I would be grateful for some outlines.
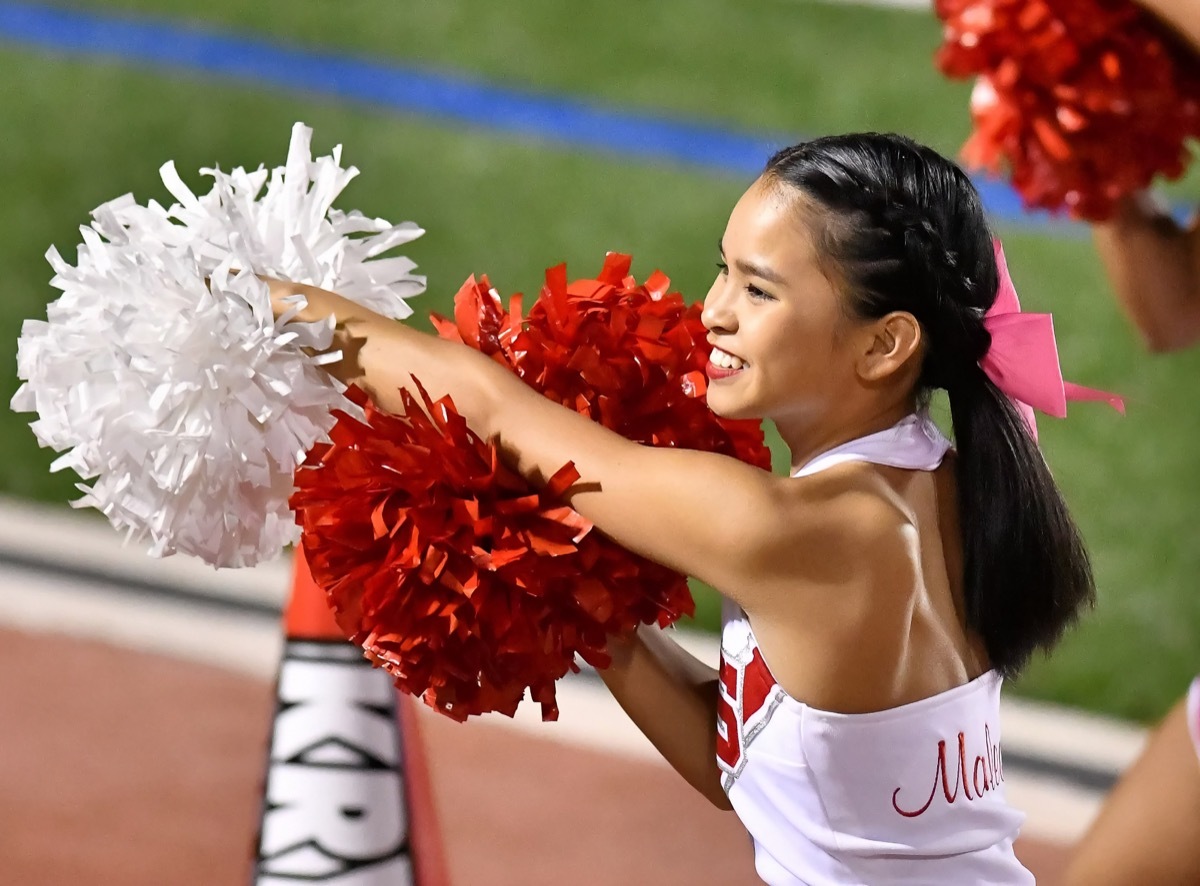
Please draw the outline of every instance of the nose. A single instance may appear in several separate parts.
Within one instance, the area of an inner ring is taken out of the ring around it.
[[[702,323],[708,331],[720,334],[729,334],[736,331],[737,323],[729,281],[727,275],[719,274],[714,282],[705,298],[701,315]]]

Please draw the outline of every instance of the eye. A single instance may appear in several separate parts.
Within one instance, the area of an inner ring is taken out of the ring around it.
[[[726,276],[728,273],[728,266],[726,262],[722,260],[717,262],[716,267],[718,268],[720,276]]]
[[[775,301],[776,299],[768,293],[751,284],[747,284],[746,291],[752,301],[762,302]]]

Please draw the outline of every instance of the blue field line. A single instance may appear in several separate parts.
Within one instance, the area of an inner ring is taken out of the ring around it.
[[[184,22],[127,18],[28,4],[0,2],[0,40],[73,55],[93,56],[175,70],[196,71],[253,84],[331,96],[574,147],[643,160],[682,164],[748,178],[757,174],[772,151],[797,139],[788,135],[739,132],[697,122],[682,121],[611,108],[569,98],[503,88],[451,74],[399,64],[332,54],[309,47],[291,47],[242,35],[220,34]],[[1003,182],[976,179],[987,209],[998,222],[1064,230],[1073,227],[1040,213],[1025,213],[1015,192]]]

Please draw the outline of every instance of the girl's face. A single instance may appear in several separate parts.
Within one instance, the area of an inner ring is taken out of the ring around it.
[[[702,315],[713,350],[710,356],[708,401],[715,414],[730,418],[769,418],[786,425],[809,425],[835,413],[858,386],[855,370],[858,325],[845,311],[841,296],[819,268],[813,240],[806,223],[804,202],[789,187],[759,180],[745,193],[734,208],[722,238],[720,270],[706,298]]]

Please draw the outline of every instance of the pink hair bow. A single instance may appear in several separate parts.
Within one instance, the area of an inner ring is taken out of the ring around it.
[[[1025,419],[1035,440],[1037,436],[1034,408],[1059,419],[1066,416],[1068,400],[1106,402],[1124,415],[1123,398],[1110,393],[1065,382],[1061,371],[1051,314],[1022,313],[1017,295],[1008,270],[1001,244],[997,238],[994,246],[999,275],[999,287],[996,300],[984,317],[984,325],[991,335],[991,346],[979,364],[996,386],[1012,400]]]

